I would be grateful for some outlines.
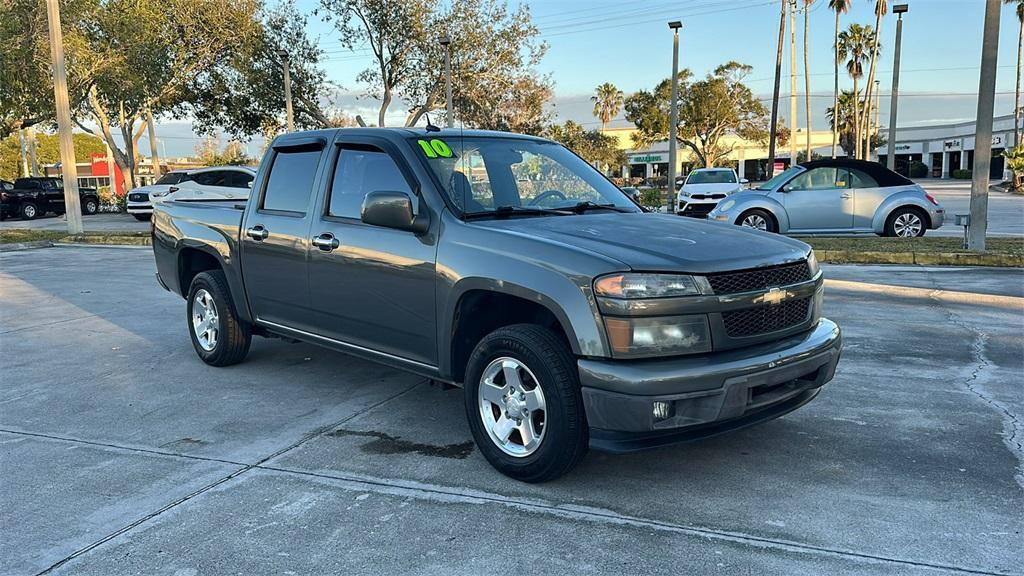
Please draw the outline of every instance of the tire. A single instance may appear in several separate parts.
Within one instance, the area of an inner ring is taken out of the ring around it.
[[[201,272],[193,279],[188,294],[186,310],[187,326],[195,351],[205,363],[215,366],[228,366],[241,362],[247,354],[251,343],[251,329],[238,319],[224,273],[219,270]],[[215,320],[207,325],[209,329],[202,329],[202,322],[210,316],[211,310]]]
[[[19,208],[19,214],[22,219],[27,220],[33,220],[41,215],[40,211],[36,204],[32,202],[23,202]]]
[[[150,214],[134,214],[132,215],[136,220],[141,221],[148,221],[152,218]]]
[[[885,227],[885,236],[894,237],[902,237],[907,238],[924,236],[928,226],[928,218],[921,210],[911,207],[901,207],[893,211],[887,219]]]
[[[99,209],[98,201],[92,198],[87,198],[82,204],[82,213],[85,215],[93,215],[97,213]]]
[[[575,359],[565,341],[548,328],[531,324],[519,324],[501,328],[487,335],[477,344],[468,361],[465,389],[465,403],[468,422],[475,441],[482,454],[495,469],[512,478],[531,483],[549,481],[565,474],[582,460],[589,446],[589,431],[581,395]],[[514,401],[505,399],[510,383],[521,393]],[[504,378],[510,370],[517,375],[518,386]],[[518,407],[519,424],[505,415]],[[507,423],[504,443],[499,439],[502,420]],[[536,446],[529,447],[526,435],[534,435]],[[494,386],[484,383],[486,377]]]
[[[752,228],[768,232],[777,233],[778,228],[772,215],[766,211],[761,209],[752,209],[742,213],[737,219],[735,224]]]

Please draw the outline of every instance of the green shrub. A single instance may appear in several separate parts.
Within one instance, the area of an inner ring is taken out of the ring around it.
[[[659,189],[655,189],[644,189],[640,191],[640,204],[647,208],[656,208],[663,204],[662,196],[663,190]]]
[[[928,166],[922,162],[918,161],[914,161],[910,166],[910,176],[913,178],[922,178],[928,176]]]
[[[952,178],[957,179],[972,179],[973,175],[972,170],[966,169],[956,169],[951,172]]]

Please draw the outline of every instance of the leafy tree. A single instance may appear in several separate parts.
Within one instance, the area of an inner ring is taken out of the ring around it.
[[[538,132],[546,120],[542,105],[550,97],[551,79],[537,74],[534,69],[547,47],[537,40],[538,32],[525,5],[511,12],[504,0],[467,0],[443,5],[437,0],[321,0],[321,8],[340,33],[342,45],[350,49],[367,44],[376,62],[357,76],[357,81],[369,85],[371,95],[380,100],[377,123],[385,126],[387,111],[397,97],[409,105],[404,125],[414,126],[423,115],[444,106],[444,48],[439,41],[445,34],[451,39],[453,100],[460,119],[470,126]]]
[[[705,167],[713,167],[724,163],[734,147],[725,145],[722,140],[725,135],[735,135],[745,139],[762,142],[768,139],[768,112],[743,82],[752,67],[732,61],[718,67],[703,79],[691,82],[689,69],[679,73],[679,121],[677,129],[678,142],[690,150],[699,164]],[[638,130],[633,136],[635,144],[642,146],[667,139],[669,134],[669,112],[671,96],[671,80],[667,79],[659,83],[652,92],[640,91],[625,100],[626,118],[637,126]]]
[[[858,97],[852,103],[854,137],[853,148],[843,148],[855,158],[862,158],[859,135],[860,117],[862,108],[859,98],[858,80],[863,76],[863,66],[869,59],[868,53],[874,42],[874,34],[871,27],[854,23],[850,25],[848,29],[839,34],[838,51],[840,60],[848,60],[846,64],[847,72],[853,79],[853,93]]]
[[[12,180],[20,176],[20,157],[19,144],[17,135],[11,135],[0,141],[0,179]],[[59,140],[58,136],[54,134],[36,134],[36,146],[37,160],[40,166],[51,165],[60,161]],[[89,162],[94,154],[105,154],[106,149],[102,140],[90,135],[79,133],[75,133],[73,137],[76,162]]]
[[[606,129],[609,122],[615,118],[621,111],[624,101],[624,93],[612,84],[606,82],[596,88],[595,95],[590,98],[594,103],[593,114],[596,118],[600,119],[602,123],[602,130]]]
[[[206,137],[196,144],[195,151],[196,157],[203,163],[208,166],[239,165],[250,165],[255,163],[255,159],[249,157],[243,143],[237,140],[231,140],[219,151],[219,139],[211,135]]]
[[[590,163],[596,163],[603,167],[620,166],[626,163],[626,154],[618,148],[618,142],[616,138],[605,134],[598,130],[587,130],[581,125],[568,119],[564,125],[551,125],[546,128],[543,135],[562,144]]]

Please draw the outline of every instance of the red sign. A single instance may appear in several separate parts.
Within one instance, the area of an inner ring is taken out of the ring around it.
[[[777,161],[773,163],[773,174],[777,174],[784,171],[785,169],[785,164],[782,162]]]
[[[91,161],[91,175],[94,177],[107,177],[110,175],[108,167],[107,158],[106,154],[93,154],[90,159]],[[116,192],[119,196],[124,194],[123,179],[119,167],[113,163],[115,175],[113,179],[116,185]]]

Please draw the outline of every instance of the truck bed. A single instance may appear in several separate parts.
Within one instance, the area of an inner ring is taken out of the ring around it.
[[[228,199],[203,199],[199,200],[172,200],[154,204],[153,216],[154,252],[158,271],[168,289],[184,295],[189,286],[179,287],[177,281],[178,257],[182,250],[193,248],[201,248],[205,251],[218,254],[222,258],[230,260],[230,255],[237,254],[242,220],[245,206],[244,201]],[[234,286],[242,286],[236,267],[225,267],[229,282]]]

